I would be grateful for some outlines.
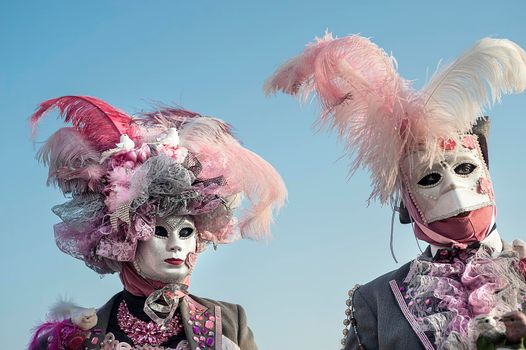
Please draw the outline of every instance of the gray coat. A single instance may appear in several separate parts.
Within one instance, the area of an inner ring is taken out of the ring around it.
[[[359,349],[360,342],[367,350],[378,349],[401,349],[405,350],[422,349],[433,350],[435,346],[420,328],[407,306],[402,294],[400,287],[409,272],[412,261],[397,269],[386,274],[358,288],[353,294],[352,299],[357,332],[354,332],[352,325],[346,340],[345,350]],[[513,249],[506,241],[501,241],[504,252]],[[431,250],[429,246],[422,255],[431,257]]]
[[[180,310],[184,326],[185,333],[189,342],[191,350],[195,350],[200,346],[193,338],[194,333],[193,329],[194,325],[189,316],[189,303],[197,310],[197,314],[202,315],[207,311],[209,316],[214,316],[215,321],[214,344],[210,347],[201,347],[202,350],[209,350],[235,349],[232,345],[232,343],[236,345],[242,350],[257,350],[252,332],[248,327],[244,309],[239,305],[192,296],[188,296],[181,300],[180,305]],[[91,336],[85,341],[85,350],[99,350],[105,335],[116,295],[97,311],[98,321],[95,329],[100,329],[100,334]],[[45,335],[41,340],[39,349],[44,350],[48,347]]]
[[[411,315],[406,311],[405,316],[403,311],[406,306],[399,288],[409,271],[411,261],[398,269],[381,276],[357,289],[353,294],[354,316],[360,341],[367,350],[380,349],[402,349],[406,350],[421,349],[435,349],[424,334],[418,331],[415,324],[411,325]],[[344,350],[359,349],[359,342],[354,331],[351,327]]]

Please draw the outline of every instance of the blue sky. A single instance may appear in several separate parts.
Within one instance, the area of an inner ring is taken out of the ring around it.
[[[338,36],[357,33],[367,36],[397,58],[401,75],[421,86],[441,59],[450,60],[484,36],[505,37],[526,48],[525,1],[504,1],[284,1],[171,1],[165,0],[19,1],[5,0],[0,3],[0,144],[3,154],[0,209],[2,246],[0,273],[4,275],[0,322],[2,349],[22,349],[28,341],[30,330],[59,296],[66,296],[85,306],[100,306],[122,287],[116,276],[99,277],[80,262],[59,252],[53,241],[52,225],[58,221],[49,208],[65,200],[57,189],[45,187],[46,169],[34,161],[35,148],[29,139],[28,117],[42,100],[62,95],[83,94],[99,97],[132,114],[148,109],[155,101],[174,104],[229,121],[244,144],[267,159],[279,170],[289,187],[289,202],[274,226],[272,242],[241,242],[206,252],[201,256],[192,279],[191,291],[196,295],[238,303],[244,306],[261,350],[300,349],[336,349],[339,345],[347,289],[399,266],[391,259],[388,246],[391,209],[366,202],[370,189],[367,172],[360,171],[348,182],[346,159],[340,160],[343,148],[330,133],[314,131],[315,105],[301,105],[288,96],[265,97],[260,86],[281,63],[300,52],[305,44],[328,29]],[[493,128],[490,140],[491,169],[497,197],[499,230],[505,239],[526,238],[522,222],[525,165],[526,95],[505,97],[491,112]],[[409,261],[420,252],[408,226],[395,225],[395,249],[400,262]],[[36,145],[63,124],[52,116],[43,121]]]

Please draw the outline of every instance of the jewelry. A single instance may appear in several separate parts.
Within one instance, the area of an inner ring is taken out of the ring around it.
[[[356,319],[354,317],[354,313],[353,298],[355,291],[361,286],[357,283],[348,293],[349,298],[346,301],[346,307],[345,313],[346,317],[343,322],[344,326],[343,332],[343,337],[341,341],[341,346],[345,347],[348,335],[350,331],[351,326],[353,331],[357,341],[359,350],[365,350],[365,346],[361,342],[358,332]]]
[[[166,341],[171,337],[180,333],[183,331],[183,326],[180,315],[176,315],[163,326],[152,321],[148,322],[143,321],[137,318],[130,313],[125,301],[122,301],[119,306],[117,316],[118,324],[121,329],[132,340],[135,345],[159,345]]]

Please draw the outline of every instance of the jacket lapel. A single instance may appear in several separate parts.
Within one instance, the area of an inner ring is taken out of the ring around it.
[[[180,305],[181,314],[184,324],[185,333],[191,350],[221,350],[222,327],[221,320],[221,310],[219,306],[209,308],[197,302],[189,296],[185,296]]]
[[[391,280],[389,283],[392,292],[398,305],[404,316],[408,322],[422,344],[426,350],[433,350],[435,349],[433,345],[418,324],[416,320],[413,315],[410,311],[403,297],[401,292],[400,287],[396,280]]]
[[[389,285],[392,293],[400,310],[407,321],[425,349],[428,350],[432,350],[436,348],[434,346],[419,325],[414,316],[410,311],[404,297],[401,292],[403,285],[403,283],[409,272],[413,262],[407,263],[407,268],[401,269],[401,273],[393,279],[389,281]],[[431,258],[431,248],[429,245],[422,255]]]

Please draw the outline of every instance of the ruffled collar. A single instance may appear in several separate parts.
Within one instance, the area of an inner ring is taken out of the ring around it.
[[[509,311],[516,310],[517,306],[526,296],[526,284],[522,272],[518,270],[519,258],[517,254],[511,251],[503,250],[499,235],[495,232],[483,242],[479,249],[473,248],[462,252],[463,256],[451,254],[451,259],[435,260],[424,254],[412,262],[410,270],[403,283],[401,290],[409,311],[427,337],[439,348],[470,349],[478,335],[474,318],[479,315],[498,316]]]
[[[498,256],[502,252],[503,248],[503,244],[500,236],[496,228],[484,239],[480,243],[480,245],[483,245],[491,250],[492,252],[491,256],[494,257]],[[439,250],[446,249],[437,245],[430,245],[431,252],[431,256],[434,257]]]

